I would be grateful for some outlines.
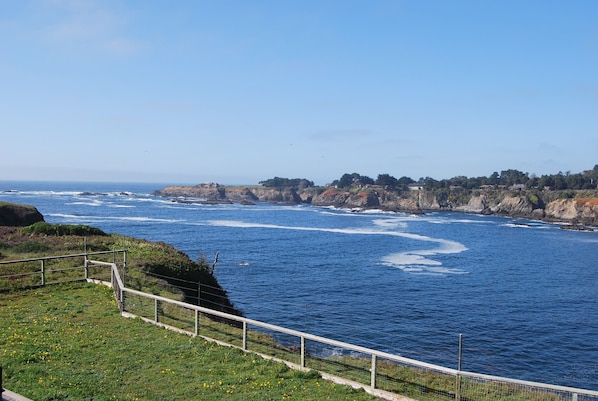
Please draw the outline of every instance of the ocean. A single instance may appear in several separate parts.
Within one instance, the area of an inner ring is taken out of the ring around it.
[[[0,182],[0,201],[35,205],[49,223],[88,224],[111,233],[170,243],[196,260],[201,254],[210,261],[220,253],[214,274],[233,302],[247,317],[452,368],[457,368],[459,335],[463,335],[463,370],[595,390],[598,386],[598,233],[561,230],[559,225],[521,219],[442,212],[414,215],[373,211],[358,213],[306,205],[254,204],[199,205],[178,203],[150,195],[167,184],[112,183]]]

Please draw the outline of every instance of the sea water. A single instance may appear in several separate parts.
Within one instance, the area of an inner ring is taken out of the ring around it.
[[[598,389],[598,233],[561,230],[559,225],[500,217],[445,213],[414,215],[376,211],[356,212],[304,205],[240,204],[212,205],[186,204],[151,195],[162,184],[137,184],[0,182],[0,201],[35,205],[49,223],[88,224],[109,232],[172,244],[195,260],[202,255],[210,261],[218,251],[219,257],[214,273],[232,301],[247,317],[448,367],[457,368],[459,334],[463,335],[463,370],[569,386]]]

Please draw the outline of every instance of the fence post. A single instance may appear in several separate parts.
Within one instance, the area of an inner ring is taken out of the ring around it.
[[[154,322],[157,323],[158,323],[158,313],[159,303],[158,299],[155,299],[154,317]]]
[[[247,349],[247,324],[244,320],[243,325],[243,350],[247,351],[248,347]]]
[[[45,281],[46,283],[45,276],[45,259],[42,259],[41,262],[41,285],[44,286],[45,286]]]
[[[377,356],[374,354],[372,354],[371,365],[371,388],[374,389],[376,388],[377,365]]]
[[[456,375],[455,401],[460,401],[461,399],[461,377],[460,373],[462,368],[462,334],[459,334],[459,344],[458,365],[458,371]]]
[[[87,237],[84,237],[84,267],[85,275],[84,277],[87,281],[88,277],[88,263],[87,244]]]
[[[306,341],[304,336],[301,336],[301,367],[304,368],[306,367]]]
[[[199,334],[199,312],[196,308],[194,311],[195,311],[195,336],[198,336]]]

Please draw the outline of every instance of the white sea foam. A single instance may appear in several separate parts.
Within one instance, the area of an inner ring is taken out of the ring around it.
[[[387,218],[383,219],[377,219],[373,220],[374,225],[384,229],[395,229],[400,227],[401,228],[407,228],[407,223],[405,219],[395,218]]]
[[[80,191],[19,191],[19,193],[24,195],[43,196],[75,196],[81,193]]]
[[[69,214],[55,213],[50,213],[52,214],[48,214],[48,216],[57,217],[68,219],[87,219],[92,217],[90,216],[81,216]]]
[[[528,221],[530,222],[519,223],[515,222],[511,222],[500,224],[501,227],[519,228],[524,229],[548,229],[550,228],[552,224],[550,223],[538,222],[532,221]]]
[[[458,253],[465,249],[456,248],[451,251],[445,250],[439,251],[438,249],[434,250],[418,250],[396,253],[388,255],[382,258],[382,264],[389,266],[396,267],[408,273],[417,274],[437,275],[460,274],[467,274],[468,272],[463,269],[443,267],[441,262],[425,257],[428,256],[432,256],[439,253]]]
[[[428,257],[441,254],[453,254],[465,251],[469,248],[456,241],[434,238],[418,234],[408,233],[387,229],[401,227],[404,222],[394,219],[394,221],[376,220],[375,224],[386,229],[358,228],[326,228],[278,225],[230,220],[212,220],[207,223],[213,226],[243,228],[260,228],[326,232],[353,235],[380,235],[401,237],[424,242],[438,244],[433,248],[408,251],[390,254],[382,258],[381,262],[385,265],[396,267],[408,273],[440,275],[453,274],[464,274],[468,272],[461,269],[442,267],[442,262]]]
[[[525,224],[505,223],[507,224],[503,224],[500,226],[508,227],[521,228],[525,229],[534,228],[529,225]]]
[[[101,206],[105,203],[99,200],[93,200],[88,202],[84,201],[79,201],[68,203],[66,204],[71,205],[84,205],[88,206],[97,207]]]
[[[80,221],[90,221],[99,222],[104,221],[143,222],[175,223],[182,223],[186,220],[174,219],[168,219],[145,217],[134,217],[112,216],[91,216],[85,215],[85,216],[66,214],[62,214],[57,213],[53,214],[48,214],[48,216],[64,218],[65,219]]]

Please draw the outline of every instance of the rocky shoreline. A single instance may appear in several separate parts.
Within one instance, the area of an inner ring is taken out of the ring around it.
[[[225,203],[238,203],[251,205],[257,202],[299,204],[303,203],[318,206],[333,207],[358,211],[377,209],[386,211],[416,214],[421,214],[432,211],[451,211],[476,214],[506,216],[559,223],[579,229],[598,226],[598,191],[531,191],[489,190],[466,190],[462,189],[429,191],[424,189],[398,192],[388,190],[378,186],[359,188],[341,189],[329,187],[310,187],[302,189],[288,188],[276,188],[260,186],[224,186],[213,183],[190,186],[168,186],[154,192],[153,195],[171,198],[175,202],[214,204]]]

